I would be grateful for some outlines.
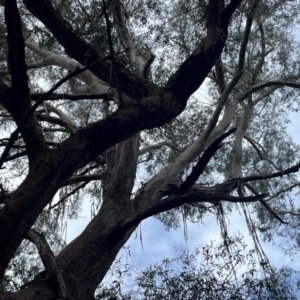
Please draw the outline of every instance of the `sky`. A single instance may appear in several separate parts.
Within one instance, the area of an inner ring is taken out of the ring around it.
[[[203,219],[201,224],[188,222],[187,225],[187,239],[185,239],[183,225],[179,229],[166,231],[163,224],[153,217],[144,220],[138,228],[132,235],[120,252],[117,258],[125,256],[129,248],[131,256],[131,263],[140,270],[141,270],[161,261],[165,258],[173,258],[177,256],[175,248],[181,246],[188,248],[192,252],[197,246],[205,246],[211,241],[220,241],[220,228],[214,216],[208,216]],[[299,257],[292,259],[279,247],[280,240],[275,238],[275,242],[265,243],[260,239],[261,245],[272,266],[279,268],[286,266],[291,268],[296,271],[300,271],[300,261]],[[244,236],[244,242],[251,248],[253,248],[253,241],[249,234],[244,216],[235,211],[228,220],[229,229],[229,233],[233,235],[240,233]],[[81,215],[86,217],[81,219],[80,222],[72,221],[68,224],[67,239],[68,242],[77,236],[86,226],[90,219],[90,209],[87,202]],[[290,122],[287,128],[288,133],[292,136],[295,142],[300,145],[300,112],[291,112],[289,116]],[[205,84],[195,94],[195,96],[204,99],[207,92]],[[296,28],[296,39],[300,40],[300,30]]]
[[[206,245],[211,241],[220,241],[220,229],[215,216],[207,216],[199,223],[194,224],[188,221],[187,232],[187,239],[185,239],[183,225],[179,229],[166,231],[162,223],[153,217],[144,220],[138,228],[132,235],[118,255],[118,257],[124,256],[130,250],[132,260],[131,263],[141,270],[166,258],[176,257],[177,255],[175,248],[179,246],[187,247],[192,252],[197,246]],[[292,261],[290,257],[286,255],[278,245],[273,243],[262,243],[263,248],[272,266],[279,268],[283,266],[288,266],[300,272],[300,259]],[[85,199],[85,203],[83,210],[80,214],[81,218],[78,220],[69,220],[67,230],[67,244],[81,233],[90,221],[90,210],[89,199]],[[244,240],[249,247],[253,247],[253,242],[248,232],[244,217],[237,212],[230,215],[229,224],[229,232],[232,234],[243,233]],[[288,126],[288,131],[293,137],[295,142],[300,143],[300,122],[299,113],[292,112],[290,116],[291,123]]]
[[[129,248],[131,256],[131,263],[136,267],[141,270],[161,261],[166,257],[170,258],[178,256],[174,247],[182,246],[188,248],[192,253],[197,246],[205,246],[211,241],[220,241],[220,228],[214,216],[208,216],[203,219],[201,224],[188,222],[187,230],[189,239],[185,240],[183,226],[176,230],[173,229],[166,231],[163,224],[153,217],[144,220],[122,249],[117,257],[125,257]],[[286,266],[290,267],[297,271],[300,271],[300,260],[296,258],[293,260],[287,255],[283,251],[279,246],[280,240],[275,239],[276,243],[264,243],[261,239],[261,244],[272,266],[279,268]],[[80,220],[72,220],[68,222],[67,233],[67,242],[69,242],[83,231],[90,219],[90,209],[89,200],[85,199],[86,204],[83,207]],[[253,241],[249,234],[244,216],[237,212],[233,212],[229,219],[229,233],[233,235],[240,232],[244,237],[244,242],[251,248],[253,248]],[[292,112],[289,118],[291,122],[288,126],[288,131],[294,139],[294,141],[300,145],[300,122],[299,113]],[[208,89],[204,85],[197,91],[195,96],[204,99]]]
[[[188,240],[185,242],[183,227],[176,230],[165,231],[164,227],[161,222],[153,218],[150,218],[142,222],[141,229],[142,227],[143,248],[141,244],[138,231],[137,237],[133,234],[125,246],[130,246],[132,256],[136,264],[143,268],[160,261],[166,257],[172,257],[176,256],[174,249],[175,246],[183,245],[187,247],[191,250],[198,246],[207,244],[212,240],[220,240],[220,230],[215,217],[209,216],[203,219],[203,224],[195,224],[188,221]],[[265,243],[261,241],[264,250],[271,264],[279,268],[283,266],[288,266],[300,272],[300,259],[292,261],[290,257],[284,254],[278,245],[271,243]],[[240,232],[244,235],[246,244],[252,247],[253,243],[252,239],[249,235],[244,216],[236,212],[229,217],[229,232],[232,234]],[[300,113],[291,113],[290,118],[291,122],[288,126],[288,132],[294,137],[294,141],[300,144]]]
[[[220,241],[220,229],[215,216],[206,216],[201,223],[194,223],[188,222],[187,231],[188,239],[185,241],[183,225],[179,229],[166,231],[162,223],[153,217],[144,220],[138,228],[132,235],[118,255],[118,257],[125,257],[129,248],[131,257],[130,262],[137,268],[141,270],[161,261],[165,258],[173,258],[177,256],[175,248],[181,246],[188,248],[192,252],[199,246],[205,246],[211,241]],[[275,239],[276,243],[265,243],[261,241],[262,246],[272,266],[279,268],[286,266],[290,267],[297,271],[300,271],[300,262],[299,257],[293,260],[287,255],[283,251],[279,246],[280,239]],[[244,216],[237,212],[233,212],[229,218],[229,233],[234,234],[241,233],[244,237],[244,242],[251,248],[253,248],[253,241],[248,232]],[[80,221],[71,221],[68,223],[67,240],[68,242],[77,236],[83,230],[90,220],[90,207],[87,199],[80,216]],[[288,126],[288,131],[294,138],[295,142],[300,143],[300,122],[299,113],[291,113],[290,118],[291,122]]]

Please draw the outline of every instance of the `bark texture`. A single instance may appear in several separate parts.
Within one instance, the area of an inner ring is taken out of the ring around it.
[[[36,112],[30,116],[20,132],[27,148],[21,153],[28,156],[29,162],[28,175],[18,188],[6,197],[0,212],[0,277],[2,278],[9,262],[23,239],[27,237],[36,244],[45,263],[45,271],[23,289],[14,293],[1,295],[1,299],[92,299],[97,285],[101,282],[121,248],[141,221],[156,214],[179,206],[185,203],[208,202],[215,204],[223,200],[233,202],[253,202],[266,198],[265,194],[246,197],[236,197],[229,195],[241,182],[245,183],[257,179],[247,176],[240,181],[233,179],[208,188],[195,184],[210,159],[221,146],[221,142],[236,130],[232,129],[226,132],[233,118],[234,109],[254,91],[264,87],[253,87],[238,99],[232,100],[229,96],[242,76],[246,49],[252,22],[252,14],[258,1],[253,1],[247,21],[246,28],[239,55],[239,67],[230,81],[226,82],[220,55],[226,43],[230,19],[242,0],[233,0],[224,8],[224,1],[210,0],[207,7],[207,34],[192,54],[183,62],[163,87],[152,82],[150,66],[154,58],[152,53],[143,54],[126,28],[127,16],[122,2],[118,1],[113,11],[123,45],[131,62],[136,68],[135,74],[116,60],[113,53],[109,56],[89,44],[74,31],[58,10],[54,8],[51,0],[24,0],[25,8],[42,23],[65,50],[68,56],[61,56],[41,48],[32,36],[28,36],[28,29],[20,20],[16,0],[5,1],[5,13],[7,28],[8,60],[12,86],[0,81],[0,100],[18,126],[32,106],[32,102],[41,98],[36,92],[31,95],[26,74],[25,45],[41,58],[45,64],[59,66],[72,71],[88,66],[88,70],[77,75],[84,84],[79,86],[74,79],[69,82],[70,89],[76,94],[49,94],[46,99],[103,99],[118,104],[119,108],[104,118],[81,128],[77,128],[75,123],[64,112],[46,103],[44,108],[54,113],[55,117]],[[176,117],[185,109],[188,99],[202,84],[215,64],[220,98],[210,122],[204,132],[168,166],[139,189],[136,193],[132,194],[139,156],[150,150],[165,146],[172,147],[166,141],[140,149],[140,130],[160,126]],[[83,232],[55,257],[48,248],[46,240],[30,228],[60,188],[65,185],[102,179],[105,186],[100,210]],[[70,137],[54,148],[46,143],[38,120],[50,122],[71,131]],[[250,99],[236,134],[236,152],[234,170],[236,177],[241,177],[241,144],[244,137],[252,106]],[[90,175],[74,175],[76,171],[94,161],[107,166],[105,173]],[[200,160],[186,181],[182,183],[179,174],[199,156]],[[289,173],[299,169],[297,165],[284,172]],[[283,175],[284,173],[268,174],[269,178]],[[281,85],[280,80],[272,85]]]

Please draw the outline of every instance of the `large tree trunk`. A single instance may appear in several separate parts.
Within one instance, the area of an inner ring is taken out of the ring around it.
[[[99,213],[98,218],[91,223],[80,236],[79,236],[57,257],[58,265],[60,270],[69,294],[69,299],[75,300],[92,299],[96,288],[102,280],[113,263],[117,255],[121,248],[126,242],[139,223],[137,223],[128,229],[124,230],[124,228],[119,229],[116,222],[117,216],[113,210],[109,211],[109,208],[103,208]],[[36,300],[58,299],[57,287],[53,285],[53,279],[49,277],[44,273],[24,289],[14,293],[1,296],[2,300],[11,299]]]

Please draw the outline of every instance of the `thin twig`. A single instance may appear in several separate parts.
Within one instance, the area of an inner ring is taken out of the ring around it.
[[[117,90],[119,100],[119,104],[120,106],[123,102],[122,95],[120,87],[120,80],[119,80],[117,67],[115,62],[113,44],[111,34],[110,22],[109,19],[106,7],[105,0],[101,0],[103,1],[103,7],[105,19],[106,20],[107,34],[108,41],[111,57],[112,55],[112,73],[113,79],[115,82]]]
[[[50,207],[49,207],[48,211],[49,211],[54,208],[61,204],[64,201],[70,196],[74,194],[79,190],[82,188],[84,188],[90,181],[86,182],[85,182],[77,187],[78,188],[73,189],[71,192],[66,195],[55,204]]]
[[[6,147],[3,152],[0,159],[0,168],[1,168],[13,145],[22,129],[29,118],[35,111],[39,105],[43,103],[55,90],[68,80],[73,77],[87,70],[93,65],[100,62],[113,57],[112,55],[109,55],[96,61],[87,66],[82,68],[78,68],[73,72],[69,74],[63,78],[58,82],[47,92],[41,97],[35,103],[26,114],[21,121],[14,132],[12,132]],[[115,55],[125,52],[123,51],[116,54]]]
[[[220,143],[231,134],[236,131],[236,128],[232,128],[227,132],[217,139],[206,149],[196,165],[193,169],[189,176],[186,179],[180,187],[177,192],[177,194],[181,194],[184,193],[190,189],[195,183],[196,182],[211,158],[220,147]]]
[[[289,224],[289,223],[284,221],[279,217],[277,213],[273,211],[273,210],[263,199],[259,199],[260,203],[270,212],[272,216],[283,224]],[[244,185],[253,193],[256,195],[260,195],[258,193],[250,184],[246,183]]]

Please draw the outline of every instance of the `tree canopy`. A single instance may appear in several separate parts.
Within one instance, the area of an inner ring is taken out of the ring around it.
[[[188,220],[199,222],[206,215],[215,215],[221,230],[222,240],[220,246],[210,245],[197,253],[205,259],[207,269],[196,269],[193,256],[187,253],[179,254],[184,270],[176,274],[165,264],[150,267],[136,279],[145,299],[160,299],[172,295],[171,299],[215,298],[221,290],[228,299],[243,299],[247,294],[254,298],[291,299],[295,294],[288,289],[287,279],[292,273],[286,270],[277,273],[270,265],[260,243],[259,235],[268,242],[277,237],[283,240],[286,252],[292,254],[299,252],[300,243],[299,234],[299,146],[288,133],[289,113],[298,112],[300,83],[299,42],[295,34],[299,21],[300,1],[280,0],[186,0],[164,1],[140,0],[1,0],[0,87],[1,167],[0,196],[0,257],[1,299],[114,299],[135,299],[134,292],[122,293],[113,287],[107,289],[102,282],[122,247],[143,220],[154,215],[168,228],[185,227]],[[71,243],[66,244],[63,237],[66,221],[77,218],[87,197],[91,205],[91,222]],[[239,211],[244,215],[249,232],[254,242],[254,252],[241,254],[245,249],[240,238],[233,237],[227,228],[233,211]],[[249,271],[237,278],[236,272],[246,258],[250,260]],[[205,227],[199,225],[199,235],[205,235]],[[253,277],[259,265],[261,276]]]

